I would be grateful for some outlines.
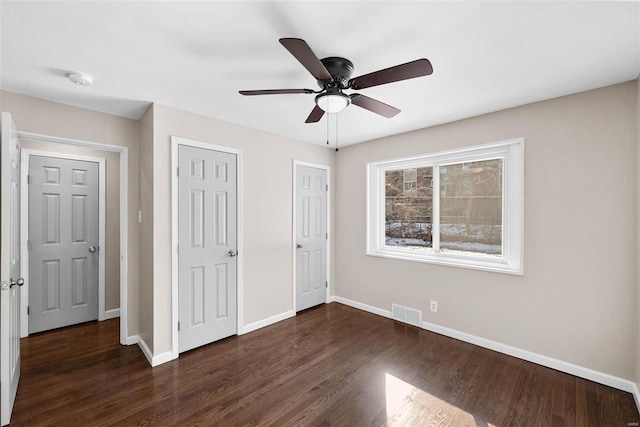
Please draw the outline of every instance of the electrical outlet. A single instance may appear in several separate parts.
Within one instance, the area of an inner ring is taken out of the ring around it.
[[[438,309],[438,303],[437,301],[431,300],[430,303],[430,311],[436,313],[437,313]]]

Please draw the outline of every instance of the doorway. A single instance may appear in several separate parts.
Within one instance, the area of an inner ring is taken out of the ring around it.
[[[294,219],[293,232],[294,240],[293,244],[294,286],[294,308],[296,312],[327,302],[329,297],[329,186],[329,167],[305,162],[294,161],[293,175],[294,191],[293,215]]]
[[[106,290],[108,299],[112,299],[116,308],[104,305],[105,301],[99,298],[98,319],[103,320],[116,317],[120,317],[120,344],[127,345],[132,343],[128,336],[127,308],[128,242],[129,238],[128,229],[128,151],[127,147],[50,136],[26,132],[18,132],[19,138],[26,143],[30,143],[32,148],[22,150],[22,181],[21,210],[27,219],[29,190],[27,185],[28,177],[28,155],[33,154],[57,157],[75,157],[86,160],[95,161],[97,157],[115,157],[116,163],[111,162],[114,176],[119,176],[119,183],[115,184],[110,191],[108,186],[106,192],[113,192],[114,196],[119,202],[119,206],[113,208],[113,216],[119,219],[119,232],[116,239],[112,241],[113,260],[107,260],[107,267],[115,272],[115,293],[108,296],[111,291]],[[21,337],[28,336],[28,301],[25,297],[22,301],[21,316]],[[27,245],[29,231],[27,221],[23,221],[20,234],[22,243],[22,259],[27,260],[29,256]],[[99,238],[100,254],[103,260],[106,254],[104,242],[110,239],[104,236]],[[86,156],[75,154],[83,149],[99,150],[95,156]],[[104,295],[103,287],[99,282],[99,295]],[[101,176],[101,182],[106,182],[105,176]],[[99,225],[99,229],[105,229],[104,225]],[[101,222],[106,215],[100,215]],[[111,261],[115,267],[109,268]],[[105,169],[111,168],[108,163]],[[54,150],[53,146],[61,148]],[[25,289],[29,283],[25,283]]]

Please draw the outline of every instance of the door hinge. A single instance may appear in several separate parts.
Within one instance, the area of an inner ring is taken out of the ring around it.
[[[325,282],[325,287],[328,288],[328,281]]]
[[[31,176],[29,173],[27,176],[27,184],[31,184]]]
[[[179,167],[177,167],[176,170],[176,176],[180,177],[179,176]]]
[[[30,240],[28,240],[27,243],[27,249],[29,252],[32,248],[32,244]]]
[[[179,245],[176,245],[176,253],[179,254]]]
[[[326,184],[326,191],[328,191],[329,187],[328,189],[328,184]]]
[[[178,321],[178,331],[180,331],[180,321]]]
[[[328,234],[327,232],[325,238],[328,239]]]
[[[30,306],[27,306],[27,315],[31,314],[30,313]]]

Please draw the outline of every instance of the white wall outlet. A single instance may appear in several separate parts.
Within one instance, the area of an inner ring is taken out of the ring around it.
[[[431,300],[430,303],[430,311],[436,313],[437,313],[438,309],[438,303],[437,301]]]

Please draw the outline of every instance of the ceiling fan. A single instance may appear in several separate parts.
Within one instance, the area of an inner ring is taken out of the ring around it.
[[[357,90],[432,74],[433,69],[429,60],[424,58],[356,77],[350,78],[355,68],[350,60],[340,57],[329,57],[319,60],[304,40],[296,38],[280,38],[280,43],[313,75],[321,89],[317,91],[310,89],[279,89],[257,90],[243,90],[238,93],[245,95],[304,94],[317,94],[315,98],[316,105],[304,123],[316,123],[324,116],[325,112],[334,113],[341,111],[351,103],[385,117],[390,118],[398,114],[401,110],[382,102],[360,94],[346,94],[342,91],[348,89]]]

